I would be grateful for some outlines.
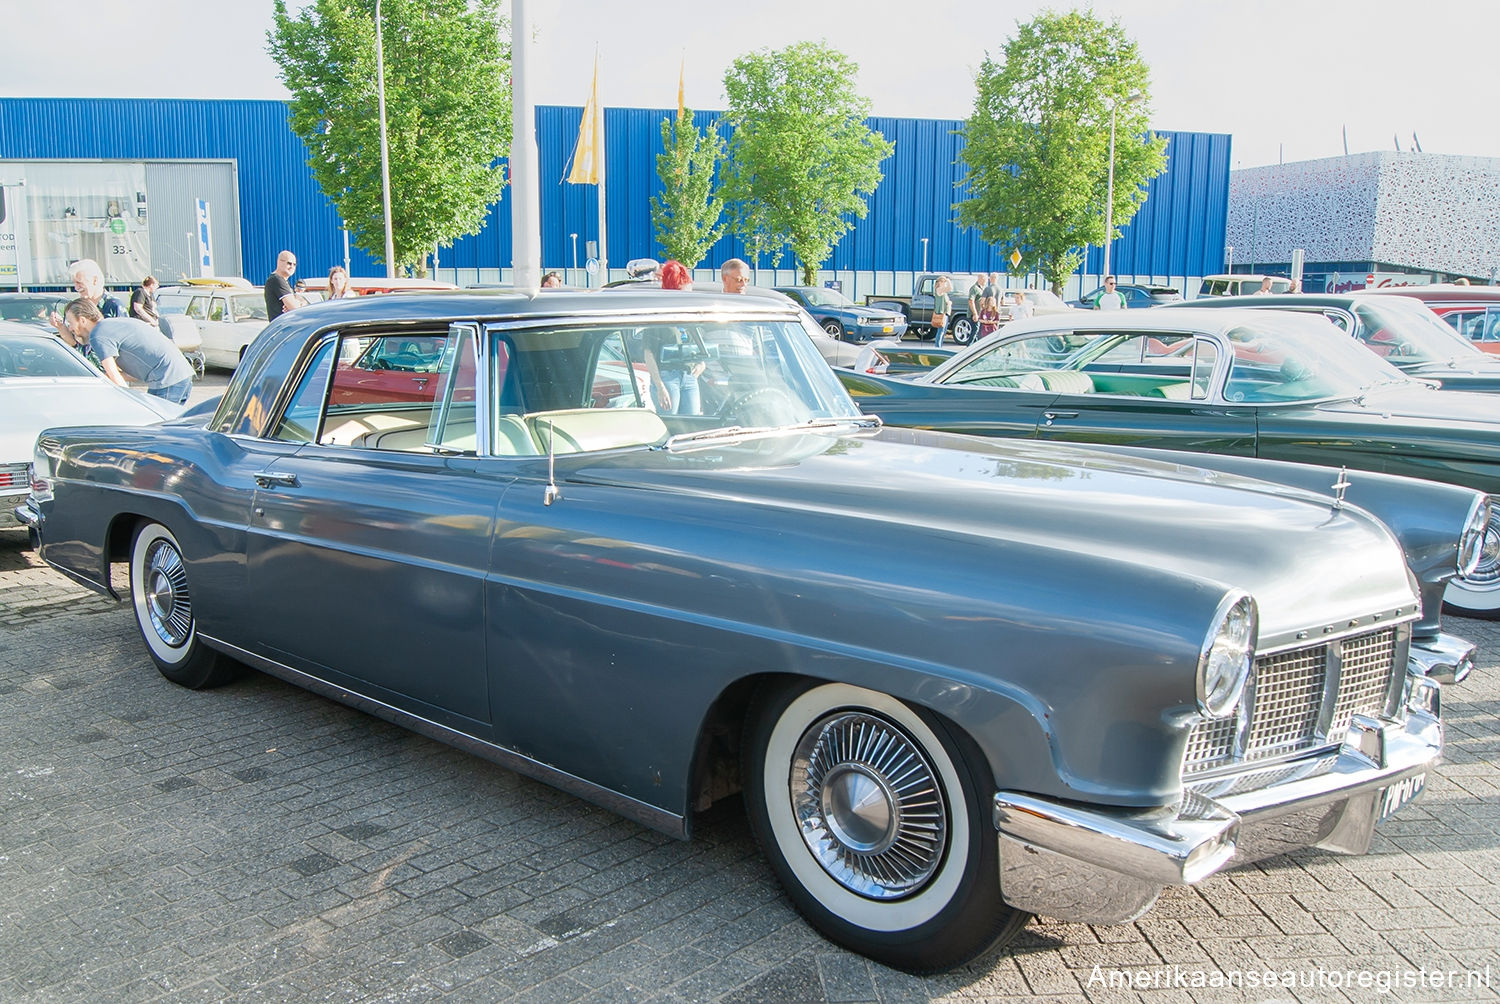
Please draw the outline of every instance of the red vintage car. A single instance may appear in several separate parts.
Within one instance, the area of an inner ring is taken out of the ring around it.
[[[1457,331],[1471,340],[1475,346],[1488,353],[1500,354],[1500,287],[1451,284],[1432,284],[1412,286],[1386,287],[1364,291],[1369,294],[1398,295],[1418,299]]]

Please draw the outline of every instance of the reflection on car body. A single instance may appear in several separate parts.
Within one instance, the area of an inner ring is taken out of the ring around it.
[[[466,749],[678,836],[690,836],[694,811],[742,786],[748,819],[786,893],[826,936],[888,964],[922,971],[954,966],[1017,934],[1031,912],[1101,923],[1133,919],[1168,885],[1201,882],[1233,860],[1302,845],[1367,852],[1378,809],[1405,799],[1442,752],[1436,680],[1458,674],[1473,648],[1442,633],[1421,596],[1474,558],[1488,503],[1469,490],[1361,475],[1348,506],[1326,470],[1268,465],[1231,473],[1083,448],[999,443],[888,429],[860,413],[813,347],[805,315],[773,299],[674,292],[552,290],[547,294],[416,294],[315,305],[285,314],[252,345],[214,415],[144,430],[51,429],[38,440],[34,491],[22,509],[51,565],[106,592],[111,561],[128,565],[129,599],[151,659],[168,678],[192,688],[228,682],[241,662]],[[1192,384],[1192,357],[1165,361]]]

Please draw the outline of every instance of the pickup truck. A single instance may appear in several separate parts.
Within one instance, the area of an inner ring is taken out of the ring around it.
[[[952,305],[947,328],[948,334],[957,344],[968,345],[977,332],[977,321],[969,315],[968,293],[975,280],[974,275],[939,273],[925,273],[919,277],[910,296],[870,294],[865,297],[865,305],[896,311],[905,315],[908,322],[908,333],[914,333],[920,338],[930,335],[930,326],[934,302],[933,286],[938,278],[946,274],[952,284]]]

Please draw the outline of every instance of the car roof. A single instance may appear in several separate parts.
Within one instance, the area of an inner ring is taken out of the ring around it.
[[[1087,328],[1095,328],[1119,331],[1178,331],[1189,329],[1212,334],[1220,333],[1239,326],[1265,322],[1258,309],[1232,307],[1180,306],[1173,305],[1169,308],[1115,311],[1080,311],[1047,314],[1009,323],[999,332],[1005,336],[1028,333]],[[1292,323],[1308,322],[1321,327],[1329,326],[1329,322],[1319,317],[1307,317]],[[1296,318],[1295,314],[1288,313],[1283,316]]]
[[[1420,285],[1387,287],[1365,290],[1365,295],[1398,295],[1433,302],[1487,302],[1500,301],[1500,286],[1475,286],[1450,284]]]

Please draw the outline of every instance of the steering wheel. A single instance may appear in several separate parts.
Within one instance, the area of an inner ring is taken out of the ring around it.
[[[371,361],[368,368],[375,371],[383,371],[392,369],[390,362],[384,359],[377,358]]]
[[[801,421],[801,413],[806,410],[785,390],[774,386],[764,386],[731,398],[719,412],[718,418],[731,425],[754,426],[775,426]]]

